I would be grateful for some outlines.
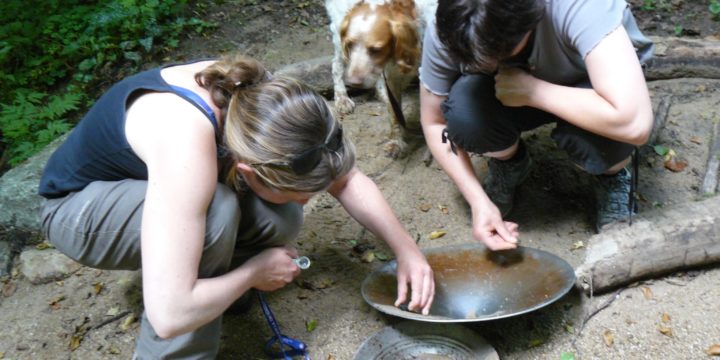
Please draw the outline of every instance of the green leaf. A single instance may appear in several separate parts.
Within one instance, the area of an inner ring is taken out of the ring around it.
[[[570,352],[563,352],[560,357],[560,360],[575,360],[575,358],[574,353]]]
[[[306,322],[306,328],[308,332],[310,332],[314,331],[317,326],[317,320],[313,319],[308,322]]]
[[[664,146],[660,145],[657,145],[653,146],[653,148],[656,153],[661,156],[663,156],[667,155],[670,149]]]
[[[674,34],[677,36],[681,36],[683,33],[684,29],[682,25],[675,25],[674,30]]]
[[[714,15],[720,15],[720,2],[716,1],[713,1],[709,6],[709,11]]]

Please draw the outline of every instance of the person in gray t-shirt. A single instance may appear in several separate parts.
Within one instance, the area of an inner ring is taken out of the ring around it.
[[[512,210],[514,190],[529,174],[532,163],[528,152],[520,136],[522,132],[550,122],[557,123],[551,136],[577,166],[598,177],[597,196],[597,228],[625,219],[635,211],[631,192],[633,176],[625,167],[629,164],[635,147],[647,141],[653,124],[651,104],[641,65],[652,56],[653,44],[641,34],[626,2],[621,0],[586,1],[566,0],[440,0],[435,22],[426,29],[420,73],[421,122],[428,145],[434,157],[455,183],[472,208],[473,235],[493,250],[517,247],[518,224],[502,220]],[[467,153],[477,153],[489,157],[489,172],[481,187]]]

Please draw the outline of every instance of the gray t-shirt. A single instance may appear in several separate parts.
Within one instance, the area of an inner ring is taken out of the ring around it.
[[[547,0],[544,17],[537,26],[535,30],[533,47],[528,59],[528,71],[537,78],[560,85],[571,85],[589,82],[584,59],[599,43],[602,39],[621,25],[625,28],[636,50],[640,62],[644,63],[652,57],[653,44],[640,32],[628,5],[625,0]],[[451,59],[438,37],[434,20],[426,29],[423,44],[423,52],[420,73],[420,82],[432,93],[443,96],[448,94],[452,85],[463,72],[459,63]]]

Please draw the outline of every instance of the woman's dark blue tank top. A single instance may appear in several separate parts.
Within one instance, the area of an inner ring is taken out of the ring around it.
[[[169,92],[174,93],[190,102],[204,113],[213,124],[217,141],[219,133],[218,126],[214,114],[200,97],[186,89],[170,85],[160,75],[161,68],[154,68],[129,77],[112,86],[91,108],[70,134],[67,139],[51,156],[44,170],[39,187],[39,195],[48,198],[57,198],[82,189],[92,181],[117,181],[125,179],[147,180],[147,168],[144,162],[136,155],[127,141],[125,133],[125,122],[127,106],[132,97],[144,91]]]

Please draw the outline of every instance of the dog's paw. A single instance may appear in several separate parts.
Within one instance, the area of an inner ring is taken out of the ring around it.
[[[394,159],[399,159],[407,156],[408,144],[404,141],[400,139],[391,139],[385,143],[383,149],[385,153],[385,156]]]
[[[354,111],[355,103],[346,95],[335,95],[335,107],[336,111],[340,114],[348,114]]]

